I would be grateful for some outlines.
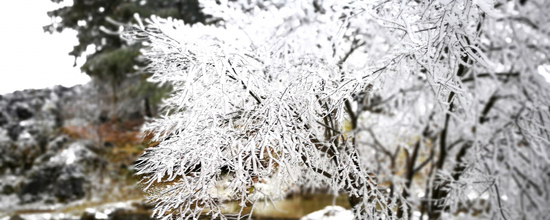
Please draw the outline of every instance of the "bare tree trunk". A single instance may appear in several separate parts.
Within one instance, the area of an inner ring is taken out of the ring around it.
[[[144,98],[145,115],[150,118],[154,116],[153,111],[152,113],[152,109],[150,105],[149,98],[145,97],[147,98]]]

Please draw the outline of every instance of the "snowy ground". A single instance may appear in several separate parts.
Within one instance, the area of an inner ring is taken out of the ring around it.
[[[317,211],[309,214],[301,218],[300,220],[353,220],[354,218],[353,214],[351,210],[347,210],[342,207],[338,206],[328,206],[321,210]]]

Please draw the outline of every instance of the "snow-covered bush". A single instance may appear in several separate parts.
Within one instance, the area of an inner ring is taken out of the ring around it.
[[[151,148],[141,157],[138,168],[151,200],[156,203],[155,216],[162,217],[196,218],[204,212],[220,217],[223,199],[239,200],[242,207],[253,206],[259,200],[271,200],[293,186],[317,188],[326,187],[335,193],[347,192],[357,219],[408,219],[415,214],[438,218],[459,213],[472,217],[497,219],[542,218],[549,214],[550,148],[550,86],[537,71],[538,66],[549,63],[550,49],[549,3],[543,0],[530,0],[344,1],[333,0],[241,1],[203,1],[204,12],[220,22],[213,26],[187,25],[179,21],[152,17],[147,24],[134,27],[125,34],[126,39],[150,41],[150,48],[144,52],[155,82],[168,82],[174,87],[173,94],[165,102],[165,114],[144,127],[160,144]],[[277,181],[278,187],[266,193],[262,184],[268,179]]]

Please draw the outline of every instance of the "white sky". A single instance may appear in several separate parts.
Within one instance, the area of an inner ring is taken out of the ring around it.
[[[90,77],[80,71],[79,67],[85,62],[85,57],[80,57],[77,66],[73,68],[74,57],[67,55],[78,42],[75,31],[69,30],[51,35],[42,31],[42,26],[49,24],[50,20],[46,12],[63,6],[53,3],[49,0],[18,0],[14,1],[3,1],[0,10],[0,59],[0,95],[18,90],[33,88],[37,89],[51,87],[55,85],[71,86],[88,82]],[[72,0],[67,0],[63,5],[72,4]]]
[[[72,67],[74,58],[68,54],[77,43],[76,32],[72,30],[66,30],[62,33],[56,33],[52,35],[43,32],[42,26],[49,24],[50,20],[46,12],[64,5],[72,5],[72,0],[68,0],[60,5],[53,3],[49,0],[17,0],[13,1],[4,1],[0,10],[0,27],[2,31],[0,35],[0,95],[18,90],[33,88],[37,89],[49,87],[56,85],[71,86],[88,82],[90,78],[85,74],[80,72],[79,67],[83,64],[85,57],[80,57],[76,67]],[[539,68],[539,72],[550,82],[550,65],[545,68]]]

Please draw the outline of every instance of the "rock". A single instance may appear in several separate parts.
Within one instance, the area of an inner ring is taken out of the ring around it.
[[[24,148],[31,148],[35,146],[37,146],[37,142],[32,134],[27,130],[23,129],[21,133],[18,135],[17,142],[16,144]]]
[[[63,134],[54,138],[50,141],[49,142],[46,147],[47,151],[52,152],[57,152],[63,148],[65,144],[69,141],[69,137],[66,137],[68,136]]]
[[[8,117],[4,112],[0,112],[0,127],[5,125],[9,123],[9,121]]]
[[[21,103],[15,106],[15,112],[17,116],[20,120],[26,120],[32,117],[34,114],[33,112],[28,105],[29,104],[23,103]]]
[[[20,198],[23,203],[28,203],[40,200],[41,194],[44,193],[51,192],[51,186],[57,179],[61,172],[62,167],[58,166],[44,166],[34,171],[33,171],[28,180],[26,180],[18,193]]]
[[[74,142],[64,149],[54,153],[48,150],[47,154],[54,154],[47,159],[39,159],[43,162],[32,169],[28,178],[23,184],[18,194],[23,203],[33,202],[50,197],[55,197],[58,202],[67,202],[85,197],[85,186],[89,181],[84,173],[95,169],[102,166],[106,162],[85,146],[85,142]],[[63,138],[59,138],[58,142],[64,142]],[[55,148],[53,146],[48,147]]]
[[[1,143],[3,147],[0,147],[0,177],[3,177],[7,172],[11,172],[13,168],[17,166],[17,164],[14,160],[14,156],[12,150],[13,146],[9,140],[7,141],[5,140]]]
[[[9,219],[10,220],[25,220],[25,219],[21,217],[22,216],[16,214],[16,215],[11,216]]]
[[[54,195],[58,200],[62,202],[74,200],[79,199],[85,196],[84,188],[84,184],[87,180],[85,179],[84,174],[80,171],[78,167],[74,166],[68,166],[64,168],[61,175],[57,179],[53,186],[54,191]]]
[[[75,165],[69,166],[64,166],[60,164],[55,165],[49,165],[41,167],[33,172],[28,180],[23,185],[18,193],[20,198],[23,203],[29,203],[44,199],[49,196],[52,196],[56,198],[61,202],[65,202],[82,198],[85,195],[84,190],[84,184],[86,180],[79,167]]]
[[[151,216],[152,213],[148,211],[140,210],[116,209],[118,210],[116,210],[109,214],[109,220],[150,220],[154,219]]]
[[[90,212],[87,211],[83,212],[80,218],[80,220],[96,220],[95,216],[95,212]]]
[[[50,162],[57,164],[65,164],[67,165],[75,163],[84,164],[93,164],[93,162],[97,162],[101,158],[87,148],[88,141],[78,141],[73,143],[72,143],[67,147],[61,151],[57,153],[54,157],[51,158]]]
[[[51,94],[50,98],[45,101],[40,110],[40,111],[44,113],[47,113],[51,116],[47,118],[52,121],[53,121],[54,127],[59,127],[63,125],[63,118],[62,118],[60,113],[59,106],[60,104],[54,101],[57,97]]]
[[[0,204],[0,214],[2,210],[2,200],[10,201],[16,206],[20,206],[24,203],[39,201],[51,204],[61,202],[67,202],[85,197],[91,185],[99,184],[92,176],[100,169],[104,168],[107,161],[93,152],[90,143],[83,141],[74,142],[58,128],[63,125],[65,119],[74,119],[75,112],[70,111],[81,98],[87,87],[77,86],[70,88],[57,86],[51,89],[29,90],[18,91],[0,96]],[[82,125],[87,125],[86,121],[78,123]],[[19,217],[26,218],[26,214]],[[16,176],[16,179],[9,179]]]
[[[0,194],[6,195],[15,193],[18,189],[18,186],[20,181],[20,177],[19,177],[12,175],[7,174],[0,177]]]
[[[55,87],[54,85],[53,92],[59,97],[61,97],[65,95],[70,92],[71,92],[71,89],[60,85],[56,85]]]
[[[23,128],[18,124],[10,124],[6,126],[6,128],[8,135],[12,141],[16,141],[18,139],[19,135],[23,130]]]
[[[8,132],[8,131],[0,126],[0,146],[5,146],[9,145],[9,144],[11,141],[11,137],[9,137]],[[2,150],[1,148],[0,151]]]
[[[0,189],[0,194],[11,194],[15,193],[15,189],[14,186],[10,185],[5,185],[1,188],[3,189]]]

